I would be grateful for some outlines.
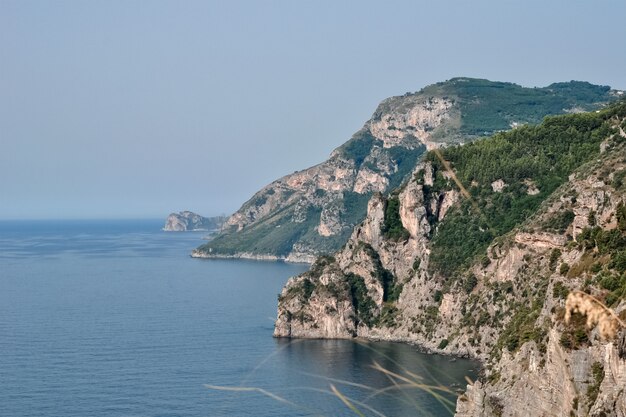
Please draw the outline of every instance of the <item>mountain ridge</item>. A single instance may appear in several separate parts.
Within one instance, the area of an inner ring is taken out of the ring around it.
[[[597,86],[583,82],[556,83],[544,88],[527,88],[514,84],[462,77],[425,87],[418,92],[387,98],[378,105],[372,116],[352,138],[332,152],[328,160],[312,167],[283,177],[262,188],[227,220],[222,232],[211,241],[193,251],[193,257],[234,257],[311,262],[319,255],[336,251],[348,240],[353,228],[364,219],[369,198],[376,192],[386,192],[400,185],[426,151],[452,143],[464,143],[497,131],[540,121],[545,115],[582,109],[596,109],[614,99],[616,93],[607,86]]]

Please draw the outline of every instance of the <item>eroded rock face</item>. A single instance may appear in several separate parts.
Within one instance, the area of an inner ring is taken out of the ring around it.
[[[395,328],[372,327],[367,325],[351,303],[337,304],[336,299],[352,300],[356,288],[347,277],[360,277],[364,286],[372,314],[377,315],[383,310],[386,302],[392,297],[398,298],[397,306],[407,315],[421,314],[426,306],[423,301],[426,297],[431,298],[437,285],[428,282],[426,272],[429,252],[428,244],[432,229],[428,220],[429,212],[426,208],[423,186],[411,180],[399,194],[399,213],[400,219],[409,236],[407,240],[399,242],[390,241],[383,233],[387,200],[382,194],[376,194],[369,200],[366,220],[354,230],[348,244],[330,260],[324,259],[322,266],[314,265],[313,272],[291,279],[281,294],[278,319],[274,334],[278,337],[301,337],[326,338],[358,336],[387,340],[412,340],[412,323],[402,323],[399,319]],[[311,286],[316,288],[306,303],[297,294],[297,289],[306,278]],[[452,190],[433,197],[437,202],[435,210],[438,214],[447,195],[457,193]],[[428,165],[420,164],[412,175],[423,175],[425,169],[431,169]],[[332,307],[320,315],[321,306],[330,294],[331,298],[326,300]],[[397,277],[414,277],[410,287]],[[288,317],[306,317],[306,320],[287,320]],[[334,325],[328,324],[334,317],[338,323]],[[398,293],[394,296],[390,288],[395,288]],[[348,325],[347,317],[351,318],[352,324]],[[418,281],[423,285],[416,285],[414,281]],[[326,287],[331,283],[332,290]]]
[[[275,326],[274,335],[278,337],[329,338],[353,338],[356,334],[356,324],[354,318],[354,309],[349,291],[344,284],[345,276],[341,270],[326,268],[321,274],[317,270],[314,275],[308,274],[291,278],[284,287],[281,293],[277,320]],[[307,294],[303,285],[305,281],[310,282],[311,278],[318,280],[321,288],[314,294]]]
[[[326,237],[335,235],[340,234],[344,226],[339,220],[341,214],[340,212],[341,208],[337,205],[333,205],[329,204],[329,205],[323,208],[321,213],[319,225],[317,229],[320,236]]]
[[[451,111],[454,104],[452,100],[444,98],[416,96],[407,96],[405,100],[389,99],[382,103],[381,106],[389,106],[390,110],[378,118],[375,118],[369,122],[369,127],[372,134],[383,142],[383,146],[387,148],[394,146],[417,146],[420,142],[432,147],[438,146],[430,142],[431,132],[443,124],[446,120],[451,118]]]
[[[589,283],[590,253],[571,240],[591,225],[608,232],[618,227],[616,211],[626,200],[626,189],[605,179],[607,170],[618,172],[626,168],[626,150],[609,143],[599,160],[575,174],[524,224],[490,245],[484,257],[468,268],[458,285],[450,285],[447,278],[429,268],[432,236],[464,197],[451,187],[434,190],[434,169],[427,163],[419,164],[410,179],[396,194],[399,201],[398,214],[407,238],[391,239],[386,231],[386,210],[390,197],[377,193],[369,200],[366,219],[354,231],[343,249],[315,266],[310,273],[291,279],[281,294],[275,336],[339,338],[358,336],[372,339],[412,342],[432,351],[477,358],[485,364],[485,377],[469,385],[457,403],[457,416],[626,416],[626,355],[620,356],[620,342],[602,340],[594,329],[568,327],[563,320],[566,292],[585,286],[600,295],[607,292],[596,283]],[[565,212],[572,212],[571,222],[562,232],[546,229],[549,220]],[[300,293],[305,279],[309,281],[307,297]],[[613,306],[618,313],[626,310],[626,302]],[[352,301],[361,289],[361,299],[358,305]],[[563,264],[569,265],[574,274],[558,267]],[[466,285],[470,275],[476,280],[473,285]]]
[[[365,194],[371,192],[384,192],[387,188],[389,184],[389,181],[387,177],[383,175],[366,168],[360,170],[356,178],[355,183],[353,188],[354,192],[361,194]]]

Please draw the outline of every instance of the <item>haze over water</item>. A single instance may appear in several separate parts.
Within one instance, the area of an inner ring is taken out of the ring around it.
[[[268,262],[199,260],[188,258],[189,251],[201,242],[202,233],[168,233],[159,231],[161,221],[90,221],[42,222],[0,222],[0,416],[262,416],[355,415],[328,391],[332,381],[343,394],[362,401],[373,391],[345,384],[338,380],[381,388],[391,385],[386,376],[370,367],[374,361],[395,372],[411,370],[432,384],[435,379],[447,386],[463,386],[465,375],[475,377],[473,362],[420,354],[414,347],[400,344],[310,340],[279,340],[272,338],[277,295],[288,277],[305,270],[307,266]],[[392,391],[369,398],[366,404],[389,416],[415,415],[417,409],[437,415],[450,414],[438,401],[421,390]],[[297,405],[285,404],[259,392],[226,392],[207,389],[205,385],[260,387]]]

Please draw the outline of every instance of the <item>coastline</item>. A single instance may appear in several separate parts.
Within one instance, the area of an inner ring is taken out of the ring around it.
[[[269,254],[259,254],[247,252],[239,252],[232,254],[227,254],[209,253],[195,249],[191,253],[189,257],[203,259],[241,259],[263,261],[279,261],[296,264],[306,264],[311,265],[318,256],[307,254],[291,253],[287,256],[280,256]]]
[[[346,337],[322,337],[292,336],[278,335],[274,333],[272,337],[277,339],[312,340],[345,340],[373,342],[381,342],[405,344],[416,348],[419,352],[424,354],[446,356],[459,359],[466,359],[474,361],[479,364],[481,369],[482,369],[485,364],[483,360],[478,356],[472,355],[470,351],[451,350],[432,348],[422,344],[416,340],[408,338],[392,338],[360,336]]]

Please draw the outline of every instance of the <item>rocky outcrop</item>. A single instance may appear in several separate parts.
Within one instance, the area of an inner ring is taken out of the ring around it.
[[[398,194],[400,205],[398,209],[401,223],[408,234],[408,240],[400,242],[390,240],[383,232],[388,201],[382,194],[376,194],[369,200],[366,219],[353,232],[346,246],[332,258],[322,257],[308,274],[290,279],[281,293],[275,336],[284,337],[342,338],[360,336],[378,339],[411,341],[414,322],[397,320],[393,327],[387,328],[370,325],[385,319],[393,320],[400,317],[401,311],[384,310],[391,300],[396,301],[395,309],[402,308],[406,315],[421,314],[420,300],[434,292],[437,286],[427,278],[426,270],[428,265],[429,243],[432,227],[428,219],[435,213],[436,217],[446,201],[457,198],[458,193],[452,189],[431,197],[434,205],[425,196],[424,185],[411,180]],[[300,291],[304,284],[318,288],[307,301],[303,302]],[[412,175],[416,176],[433,171],[428,163],[419,165]],[[355,311],[355,300],[362,305],[369,305],[367,313]],[[322,309],[328,303],[332,304],[332,308]],[[353,319],[362,314],[361,321]],[[338,318],[333,325],[333,317]]]
[[[178,232],[183,231],[219,231],[226,218],[225,216],[211,217],[210,218],[204,217],[190,211],[184,211],[176,213],[171,213],[167,218],[164,226],[162,230],[167,231],[174,231]]]
[[[383,147],[388,148],[405,144],[411,146],[411,141],[418,138],[430,148],[439,147],[438,142],[432,141],[431,133],[455,116],[452,112],[454,105],[454,99],[446,97],[439,97],[433,96],[425,98],[419,95],[406,95],[401,101],[394,97],[382,102],[379,108],[384,109],[368,123],[371,134],[383,142]]]
[[[513,119],[520,123],[537,123],[545,115],[573,107],[594,108],[612,98],[608,87],[593,86],[586,83],[566,83],[562,85],[552,85],[543,89],[527,89],[514,84],[464,78],[457,78],[427,87],[418,92],[389,98],[380,103],[373,115],[351,139],[332,152],[328,160],[320,164],[278,179],[258,192],[228,219],[220,235],[194,252],[197,256],[228,257],[249,254],[272,258],[313,257],[338,250],[349,238],[354,227],[364,219],[368,200],[375,193],[385,193],[399,186],[416,165],[426,149],[434,149],[450,143],[463,143],[498,130],[508,129]],[[532,95],[537,103],[530,112],[518,105],[518,94],[526,102]],[[481,124],[485,113],[496,102],[498,107],[497,115],[490,114],[486,125],[477,130],[474,125]],[[457,197],[450,195],[443,206],[441,216],[445,214],[447,208]],[[541,101],[550,99],[550,106],[541,106]],[[562,107],[555,107],[554,102],[561,103]],[[592,97],[581,101],[580,97]]]
[[[565,299],[570,292],[583,289],[614,308],[616,313],[626,317],[626,295],[623,282],[626,271],[626,187],[622,172],[626,172],[626,143],[616,135],[610,135],[601,154],[600,143],[588,163],[582,165],[551,195],[527,192],[531,179],[520,177],[519,182],[492,189],[491,180],[481,190],[463,197],[452,179],[455,172],[439,173],[429,158],[414,169],[409,181],[389,195],[375,193],[369,201],[365,220],[354,230],[345,246],[332,257],[320,257],[307,273],[290,279],[280,295],[274,336],[279,337],[346,338],[355,337],[416,343],[431,351],[480,359],[484,366],[481,379],[470,384],[457,401],[457,416],[626,416],[626,342],[626,329],[621,331],[619,340],[606,340],[580,316],[565,321]],[[441,236],[448,222],[459,222],[463,210],[479,219],[478,228],[493,226],[473,201],[466,201],[479,194],[494,193],[490,200],[518,198],[543,198],[537,210],[507,233],[493,237],[491,243],[468,264],[449,273],[443,264],[434,262],[434,249],[441,251]],[[626,124],[626,107],[612,129]]]
[[[501,193],[507,185],[502,179],[499,179],[491,183],[492,190],[495,192],[499,192]]]

